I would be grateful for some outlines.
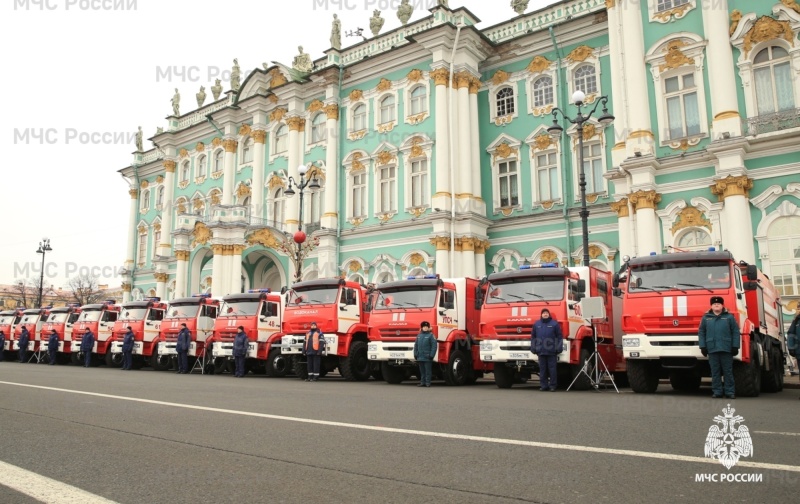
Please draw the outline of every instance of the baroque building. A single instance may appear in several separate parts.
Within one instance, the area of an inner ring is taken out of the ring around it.
[[[131,186],[125,299],[156,295],[169,299],[203,291],[219,296],[252,288],[280,288],[293,282],[299,259],[302,278],[345,277],[366,283],[378,283],[417,274],[478,277],[530,263],[580,264],[583,256],[578,164],[582,154],[587,189],[590,264],[616,271],[623,256],[722,247],[744,261],[758,264],[780,288],[788,308],[797,307],[800,289],[800,8],[796,0],[568,0],[481,30],[468,8],[434,7],[427,17],[341,50],[329,48],[309,73],[279,64],[250,73],[237,89],[188,114],[169,117],[167,127],[152,139],[157,149],[135,152],[133,164],[120,172]],[[615,121],[607,127],[592,118],[583,127],[583,153],[578,152],[577,129],[558,118],[565,131],[556,139],[548,134],[556,107],[574,117],[577,111],[570,98],[577,89],[586,93],[584,113],[606,96]],[[292,238],[301,220],[309,239],[298,249]],[[298,182],[321,188],[304,190],[301,210]]]

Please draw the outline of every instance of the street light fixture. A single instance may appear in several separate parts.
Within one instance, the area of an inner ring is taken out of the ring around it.
[[[284,196],[290,198],[296,194],[293,186],[297,187],[299,194],[299,207],[298,230],[294,234],[293,239],[296,245],[295,250],[295,261],[296,265],[295,282],[299,282],[302,277],[302,267],[303,263],[302,250],[302,245],[306,239],[306,234],[302,231],[303,219],[303,200],[305,189],[314,190],[320,189],[320,185],[315,172],[310,179],[306,179],[306,175],[310,168],[306,165],[302,165],[298,167],[298,172],[300,176],[300,182],[296,181],[292,176],[288,176],[289,186],[284,192]]]
[[[37,307],[40,308],[42,307],[43,290],[43,281],[45,265],[45,260],[46,252],[52,251],[52,248],[50,246],[50,241],[48,238],[44,238],[39,244],[39,249],[35,252],[42,255],[42,262],[40,279],[38,297]]]
[[[565,129],[557,123],[559,112],[563,118],[572,124],[577,125],[579,168],[579,182],[581,201],[581,209],[580,213],[582,230],[583,266],[590,266],[588,239],[588,218],[589,214],[586,201],[586,184],[584,164],[583,139],[583,125],[593,116],[601,102],[603,106],[602,113],[596,120],[604,127],[611,125],[615,118],[607,109],[608,96],[600,96],[594,106],[588,114],[584,115],[581,108],[585,105],[586,94],[580,90],[576,90],[571,100],[578,110],[575,118],[568,117],[560,108],[553,109],[553,125],[547,129],[549,136],[558,140]]]

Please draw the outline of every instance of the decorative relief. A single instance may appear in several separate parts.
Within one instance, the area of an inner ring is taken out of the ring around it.
[[[444,68],[440,68],[435,70],[430,73],[430,78],[434,80],[435,85],[440,86],[438,85],[449,86],[449,71]]]
[[[383,134],[389,132],[393,130],[397,123],[396,121],[392,121],[390,122],[378,125],[378,129],[377,127],[378,132]]]
[[[268,181],[268,187],[270,191],[272,191],[279,187],[286,188],[286,184],[284,180],[275,173],[272,173]]]
[[[700,142],[701,138],[692,138],[690,139],[683,139],[679,141],[669,143],[669,147],[674,150],[687,151],[691,147],[698,145]]]
[[[572,50],[565,58],[573,63],[583,62],[594,55],[594,49],[585,45],[581,45]]]
[[[424,150],[420,145],[423,140],[421,137],[417,136],[412,139],[412,146],[410,154],[411,158],[415,158],[424,157]]]
[[[681,48],[687,45],[683,40],[675,39],[668,42],[665,52],[667,53],[665,57],[665,63],[659,66],[659,70],[663,72],[668,69],[678,68],[685,65],[691,65],[695,64],[695,59],[687,56],[682,52]]]
[[[501,211],[502,214],[507,217],[511,215],[514,211],[514,209],[512,208],[502,208]]]
[[[189,153],[188,150],[184,148],[185,149],[180,149],[179,153],[179,157],[182,159],[188,157]]]
[[[416,218],[418,218],[426,212],[427,208],[423,207],[416,207],[418,208],[413,208],[409,210],[409,213],[415,217]]]
[[[424,112],[422,113],[410,116],[407,117],[407,122],[413,125],[417,125],[423,121],[428,117],[429,117],[429,113],[428,112]]]
[[[462,71],[457,73],[453,77],[453,87],[456,89],[469,88],[472,83],[474,76],[470,73],[466,71]],[[503,71],[498,71],[494,76],[498,78],[502,78],[502,76],[498,77],[498,74]],[[507,81],[508,74],[504,72],[504,73]]]
[[[225,171],[221,170],[220,171],[214,172],[211,173],[210,177],[214,180],[216,180],[222,177]]]
[[[731,23],[729,32],[729,36],[733,36],[733,35],[737,28],[742,18],[742,13],[738,9],[734,9],[731,14]]]
[[[185,214],[186,212],[186,201],[182,199],[178,201],[176,207],[177,213],[180,214]]]
[[[138,232],[141,236],[141,234],[145,234],[147,230],[147,228],[144,224],[140,224],[140,225],[138,228]]]
[[[321,101],[317,99],[315,99],[309,104],[308,109],[309,112],[313,113],[317,112],[321,110],[325,107],[325,104]]]
[[[363,99],[363,91],[359,89],[355,89],[351,91],[349,95],[349,99],[354,102],[358,101]]]
[[[348,139],[351,140],[359,140],[363,139],[366,135],[368,130],[367,129],[363,129],[358,131],[353,131],[348,134]]]
[[[352,169],[357,171],[358,170],[364,170],[365,166],[361,161],[362,156],[363,156],[361,152],[357,152],[353,154],[352,159]]]
[[[188,261],[188,260],[190,256],[190,251],[186,250],[176,250],[174,253],[177,260],[180,261]]]
[[[661,200],[661,195],[654,190],[645,191],[641,190],[628,195],[629,199],[633,206],[635,211],[642,209],[656,209],[657,205]]]
[[[392,82],[386,78],[382,78],[379,82],[376,87],[377,92],[384,92],[390,90],[392,87]]]
[[[678,215],[678,218],[671,228],[672,234],[675,235],[677,231],[691,227],[702,227],[707,228],[710,232],[712,229],[712,224],[710,220],[706,219],[701,211],[694,207],[688,206],[682,210]]]
[[[477,78],[473,77],[470,82],[469,89],[469,93],[472,94],[477,94],[479,91],[483,86],[483,84],[479,78]]]
[[[270,122],[274,122],[281,121],[288,111],[284,108],[280,107],[278,107],[270,113],[269,118]]]
[[[306,179],[318,179],[324,181],[326,178],[325,174],[319,166],[312,164],[306,174]]]
[[[730,196],[734,196],[738,195],[747,197],[749,193],[749,190],[753,188],[754,181],[746,176],[741,176],[735,177],[731,175],[724,179],[717,180],[711,188],[712,194],[717,195],[721,201]]]
[[[252,132],[251,136],[256,144],[265,144],[266,142],[266,136],[267,134],[265,130],[256,130]]]
[[[792,47],[794,46],[794,35],[789,21],[778,21],[768,16],[762,16],[754,24],[744,37],[744,43],[743,47],[746,58],[754,45],[764,41],[778,38],[782,38],[789,42]]]
[[[212,205],[219,205],[221,202],[221,194],[219,190],[215,190],[211,192],[210,197],[210,198]]]
[[[588,203],[593,204],[597,201],[601,193],[591,193],[586,195],[586,199]]]
[[[543,251],[540,255],[540,261],[547,263],[558,263],[558,256],[556,252],[550,249]]]
[[[160,184],[163,183],[164,179],[165,178],[161,175],[160,175],[156,177],[156,183]]]
[[[602,255],[602,250],[596,245],[590,245],[589,248],[588,253],[589,251],[589,257],[592,259],[596,259]]]
[[[391,162],[396,160],[396,156],[390,152],[385,150],[378,154],[376,158],[377,166],[383,166],[388,164]]]
[[[325,105],[324,110],[328,119],[339,120],[339,108],[338,104],[333,104]]]
[[[586,123],[583,127],[583,141],[587,141],[597,136],[600,132],[593,123]]]
[[[381,223],[385,223],[392,219],[393,218],[395,214],[393,213],[385,213],[383,214],[378,214],[377,216]]]
[[[249,136],[252,130],[250,125],[244,124],[239,128],[238,133],[241,136]]]
[[[138,195],[138,189],[130,189],[129,191],[129,195],[130,195],[132,199],[137,199]]]
[[[222,139],[221,137],[215,137],[212,141],[212,147],[217,148],[222,145],[223,140]]]
[[[166,160],[162,162],[166,173],[174,173],[175,169],[176,169],[177,163],[174,161],[170,160]]]
[[[234,139],[225,139],[222,144],[225,151],[225,152],[230,153],[235,153],[237,149],[238,145],[238,142]]]
[[[507,115],[500,117],[496,118],[494,122],[496,126],[502,126],[508,124],[510,124],[513,120],[513,115]]]
[[[554,108],[553,104],[542,107],[537,107],[539,108],[534,107],[531,111],[533,115],[537,117],[550,114]]]
[[[409,82],[416,83],[420,81],[424,78],[424,75],[422,71],[418,69],[412,69],[407,75],[407,79]]]
[[[509,73],[502,70],[498,70],[492,77],[491,80],[494,86],[498,86],[508,81],[510,77]],[[457,76],[459,75],[461,74],[457,74]],[[464,73],[466,72],[461,72]]]
[[[435,246],[437,251],[449,250],[450,246],[450,240],[449,236],[437,236],[429,239],[430,243]]]
[[[673,19],[680,19],[685,16],[688,11],[692,6],[690,3],[686,3],[668,10],[662,11],[654,14],[652,18],[662,23],[666,23]]]
[[[617,214],[618,218],[622,218],[630,216],[629,212],[628,201],[625,197],[619,201],[610,203],[609,205],[612,210]]]
[[[157,283],[163,283],[167,282],[169,275],[166,273],[156,273],[155,272],[154,277]]]
[[[533,59],[525,69],[531,73],[540,73],[544,71],[549,69],[552,64],[552,62],[545,57],[540,55],[536,56]]]
[[[190,182],[188,181],[190,180],[185,180],[178,183],[178,187],[181,189],[183,189],[187,188]]]
[[[355,273],[361,270],[361,266],[359,262],[357,261],[351,261],[348,265],[348,270],[353,273]]]
[[[282,246],[283,242],[274,235],[270,229],[263,228],[255,231],[246,237],[247,244],[251,246],[258,245],[273,249],[277,249]]]
[[[540,203],[540,204],[544,210],[549,210],[553,208],[555,204],[555,200],[549,200],[541,202]]]
[[[556,143],[550,135],[545,133],[541,133],[543,134],[538,135],[534,138],[534,142],[535,150],[545,150],[551,147],[556,145]]]
[[[512,156],[518,156],[519,152],[518,148],[513,148],[506,142],[498,145],[494,152],[495,159],[504,159],[508,158]]]
[[[278,97],[274,94],[269,94],[268,99],[271,102],[269,103],[275,104],[279,102]]]
[[[422,255],[418,253],[415,253],[410,256],[409,260],[409,264],[414,267],[417,267],[425,263],[425,259]]]
[[[293,117],[287,118],[285,122],[288,126],[290,131],[294,131],[301,132],[305,129],[305,119],[298,116]]]
[[[143,180],[140,185],[140,188],[143,189],[147,189],[149,186],[149,181],[147,180]]]
[[[206,245],[210,241],[212,237],[212,233],[210,229],[201,221],[196,222],[192,233],[193,241],[191,247],[194,248],[198,245]]]
[[[194,179],[194,183],[197,185],[201,185],[205,182],[206,178],[205,176],[199,176]]]
[[[607,8],[607,10],[612,8],[615,7],[615,1],[617,0],[605,0],[606,10]]]
[[[286,78],[280,71],[278,68],[274,68],[267,74],[270,78],[270,89],[284,84],[288,82]]]
[[[365,220],[365,219],[360,217],[356,217],[349,220],[349,222],[355,227],[359,227]]]
[[[202,199],[198,198],[194,198],[196,199],[192,200],[193,205],[193,209],[196,211],[201,210],[205,208],[205,203]]]
[[[797,13],[800,14],[800,5],[798,5],[797,0],[780,0],[783,5],[793,10]]]

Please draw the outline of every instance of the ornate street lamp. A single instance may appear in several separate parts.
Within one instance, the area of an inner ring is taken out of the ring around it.
[[[580,213],[582,230],[583,266],[589,266],[588,225],[588,219],[589,213],[586,202],[586,183],[584,165],[583,138],[583,126],[593,115],[601,103],[603,104],[602,115],[596,120],[604,127],[611,125],[615,118],[609,112],[607,108],[608,96],[601,96],[588,114],[584,115],[582,109],[584,105],[586,96],[582,91],[578,90],[573,94],[572,101],[578,110],[575,118],[568,117],[560,108],[553,109],[553,125],[546,130],[552,138],[559,139],[565,129],[558,124],[558,113],[569,123],[577,125],[579,169],[579,182],[581,201],[581,209]]]
[[[40,308],[42,307],[43,290],[43,281],[45,266],[45,260],[46,252],[52,251],[52,248],[50,246],[50,241],[48,238],[44,238],[39,244],[39,249],[35,252],[42,255],[42,262],[40,280],[37,307]]]
[[[320,185],[315,172],[313,177],[306,179],[306,175],[309,169],[308,165],[302,165],[297,168],[300,175],[299,183],[292,176],[288,176],[289,186],[284,193],[287,198],[291,198],[296,193],[292,186],[298,187],[299,195],[299,207],[298,230],[294,233],[293,238],[295,245],[295,263],[296,267],[295,278],[295,282],[299,282],[302,277],[302,269],[303,263],[302,250],[302,246],[306,239],[306,233],[302,230],[303,220],[303,201],[305,189],[314,190],[320,189]]]

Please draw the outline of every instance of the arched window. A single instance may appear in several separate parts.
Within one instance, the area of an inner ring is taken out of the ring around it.
[[[270,216],[274,228],[283,229],[284,217],[284,208],[285,200],[283,188],[278,187],[273,194]]]
[[[352,125],[353,131],[360,131],[366,129],[367,125],[367,120],[366,105],[360,104],[353,109],[352,114]]]
[[[218,150],[214,156],[214,164],[213,171],[215,174],[223,172],[223,158],[224,154],[222,150]]]
[[[663,12],[674,8],[689,2],[689,0],[657,0],[657,4],[656,8],[657,12]]]
[[[150,207],[150,191],[145,189],[142,193],[141,206],[143,212],[147,211]]]
[[[711,236],[706,232],[699,229],[690,229],[680,236],[677,242],[677,247],[686,250],[707,250],[712,243]]]
[[[379,173],[379,192],[380,200],[379,207],[381,212],[391,212],[397,209],[395,198],[396,198],[396,166],[385,166],[380,168]]]
[[[800,295],[800,230],[800,216],[791,215],[778,218],[770,225],[767,233],[768,239],[769,258],[771,267],[771,275],[772,281],[782,296],[795,296]]]
[[[416,115],[427,112],[427,90],[425,86],[421,85],[414,88],[411,92],[411,114]]]
[[[283,153],[288,151],[288,127],[285,125],[281,125],[278,129],[275,135],[275,153]]]
[[[391,122],[395,120],[395,99],[394,95],[389,95],[380,100],[380,123],[383,124]]]
[[[197,177],[204,177],[206,176],[207,164],[207,158],[205,155],[201,155],[198,159],[197,166]]]
[[[595,66],[591,64],[585,64],[577,68],[574,72],[574,89],[583,91],[587,95],[598,92]]]
[[[148,237],[146,227],[142,226],[139,231],[138,240],[138,251],[137,264],[141,266],[146,265],[147,253],[147,241]]]
[[[586,193],[589,194],[604,192],[603,164],[602,160],[603,150],[601,142],[597,141],[598,142],[584,143],[583,150],[583,166],[586,182]]]
[[[254,142],[252,138],[248,137],[245,141],[242,151],[242,163],[249,163],[253,162],[253,146]]]
[[[326,138],[326,114],[321,112],[314,116],[312,120],[311,131],[311,143],[316,143],[324,141]]]
[[[164,195],[165,189],[163,185],[162,185],[157,188],[156,204],[157,208],[161,209],[163,205],[164,199]]]
[[[517,160],[510,160],[499,163],[498,167],[499,177],[498,181],[500,197],[500,207],[507,207],[514,206],[519,204],[519,198],[518,183],[519,175],[517,169]]]
[[[352,197],[351,198],[352,202],[351,217],[365,217],[367,214],[367,187],[366,183],[367,177],[366,171],[362,170],[351,176]]]
[[[153,239],[153,257],[157,256],[157,251],[160,244],[162,235],[161,231],[160,225],[154,226]]]
[[[760,51],[755,57],[753,63],[753,71],[755,84],[757,115],[763,115],[788,110],[795,108],[792,77],[791,63],[788,52],[780,46],[770,46]]]
[[[183,182],[187,182],[189,181],[190,173],[190,164],[188,160],[181,165],[180,177],[180,181]]]
[[[514,105],[514,90],[510,87],[505,87],[496,93],[496,106],[497,116],[500,117],[513,114],[515,110]]]
[[[419,159],[411,162],[411,203],[412,207],[421,207],[428,205],[428,163],[427,159]]]
[[[552,78],[549,76],[542,76],[533,82],[534,107],[538,108],[553,104],[554,102],[554,90]]]

